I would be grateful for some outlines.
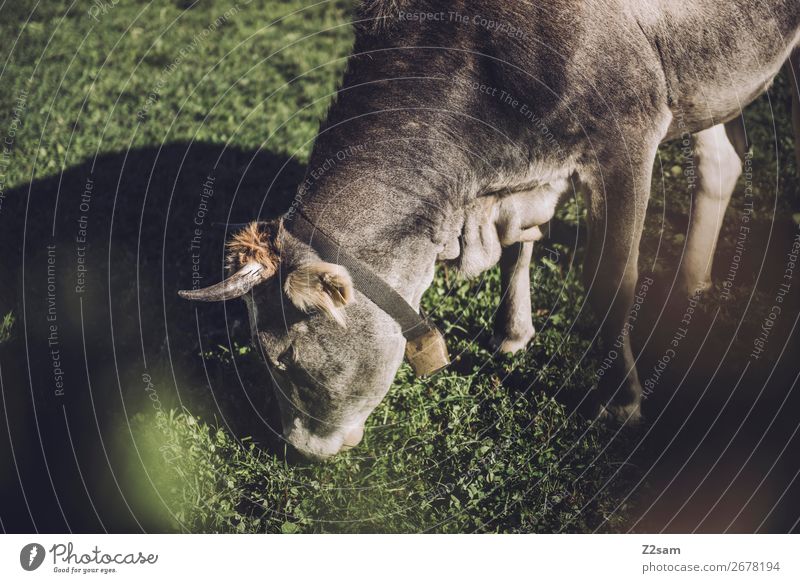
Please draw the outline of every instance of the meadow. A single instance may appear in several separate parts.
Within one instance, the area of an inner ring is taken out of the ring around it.
[[[363,444],[325,464],[306,464],[287,457],[265,371],[251,342],[243,303],[194,307],[174,295],[199,272],[209,283],[221,277],[225,224],[279,213],[295,193],[319,124],[337,88],[352,41],[353,3],[339,0],[315,3],[267,0],[141,3],[93,2],[6,3],[0,6],[3,66],[0,70],[0,139],[10,138],[0,165],[0,237],[4,250],[0,288],[0,361],[7,441],[15,456],[4,456],[4,495],[6,528],[26,529],[35,516],[19,492],[39,491],[49,529],[202,532],[615,532],[662,529],[751,530],[765,514],[764,530],[789,530],[797,513],[789,503],[796,486],[787,465],[766,496],[757,481],[769,468],[752,469],[749,454],[766,446],[781,461],[798,423],[792,411],[797,294],[795,288],[763,358],[746,371],[753,337],[770,310],[786,249],[797,231],[800,193],[790,122],[788,79],[782,72],[772,89],[744,113],[752,154],[730,208],[717,252],[717,287],[704,297],[678,355],[667,365],[658,365],[687,305],[671,291],[688,226],[687,161],[679,144],[663,145],[657,161],[640,271],[655,281],[633,333],[644,377],[660,369],[641,428],[597,424],[584,410],[602,355],[593,340],[598,326],[586,303],[580,276],[586,234],[580,198],[567,199],[537,250],[532,270],[535,340],[526,352],[511,356],[492,353],[489,340],[500,291],[497,268],[469,282],[441,267],[423,303],[447,337],[454,364],[432,379],[416,379],[404,363],[388,396],[370,418]],[[751,229],[732,287],[722,291],[736,248],[745,203],[753,207]],[[752,430],[752,396],[777,422]],[[53,321],[65,387],[53,390]],[[749,510],[764,495],[775,504]],[[214,196],[200,196],[211,176]]]

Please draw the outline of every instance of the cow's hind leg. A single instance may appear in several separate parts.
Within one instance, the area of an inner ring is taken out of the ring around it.
[[[637,293],[639,248],[650,191],[652,168],[659,141],[659,136],[653,136],[652,141],[635,143],[631,139],[625,152],[610,150],[603,152],[604,165],[584,168],[578,172],[586,188],[589,237],[583,275],[589,301],[600,324],[601,360],[596,376],[601,418],[611,417],[618,421],[629,423],[639,421],[642,393],[631,345],[631,333],[635,329],[638,313],[631,310]]]
[[[530,280],[530,267],[533,248],[533,241],[515,243],[503,248],[500,261],[501,281],[501,297],[500,304],[495,320],[492,343],[499,352],[515,352],[525,348],[536,333],[532,322]]]
[[[694,151],[695,163],[698,179],[693,190],[691,217],[685,252],[681,266],[681,291],[688,296],[692,296],[711,287],[711,272],[715,249],[726,210],[737,181],[742,171],[742,164],[738,154],[727,136],[723,125],[717,125],[694,135]]]

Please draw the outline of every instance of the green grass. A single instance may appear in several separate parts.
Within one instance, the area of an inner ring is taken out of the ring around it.
[[[136,417],[133,434],[148,453],[147,467],[154,477],[155,488],[163,497],[163,516],[173,513],[165,528],[221,532],[515,532],[613,530],[623,522],[624,508],[617,508],[617,496],[630,472],[620,457],[630,443],[629,436],[614,436],[614,432],[589,425],[544,392],[562,381],[565,361],[553,350],[553,362],[542,367],[543,353],[564,342],[564,357],[586,348],[579,335],[566,337],[557,326],[545,326],[528,355],[494,361],[471,333],[485,328],[498,299],[498,276],[494,271],[481,283],[466,283],[448,292],[440,277],[425,300],[430,311],[438,310],[454,355],[458,355],[454,369],[427,381],[418,380],[404,364],[387,398],[369,418],[364,444],[329,463],[296,467],[285,464],[280,454],[268,454],[246,440],[239,443],[231,434],[186,412]],[[561,302],[576,293],[573,274],[562,278],[555,264],[540,279],[551,283],[537,286],[541,300],[557,305],[553,315],[568,321],[575,319],[576,305]],[[574,371],[572,383],[589,387],[589,379]],[[462,328],[464,319],[473,330]]]
[[[404,364],[387,398],[370,418],[364,445],[324,465],[289,465],[281,452],[258,446],[248,436],[226,429],[199,389],[177,398],[170,394],[171,380],[160,385],[163,408],[155,412],[146,396],[128,402],[129,419],[120,424],[120,452],[128,458],[124,485],[158,529],[212,532],[499,532],[614,531],[625,526],[628,489],[636,471],[629,457],[636,435],[595,426],[561,403],[579,400],[592,383],[596,354],[588,345],[595,329],[578,280],[582,250],[556,240],[538,248],[534,279],[536,340],[528,352],[512,357],[493,357],[488,350],[489,329],[499,299],[497,269],[472,282],[459,281],[441,269],[423,303],[445,331],[455,365],[429,382],[416,380]],[[304,2],[256,0],[232,12],[229,2],[176,2],[152,4],[120,3],[92,20],[81,8],[66,12],[66,3],[50,2],[38,7],[26,25],[29,5],[7,3],[2,10],[0,32],[6,40],[17,39],[0,90],[0,133],[13,122],[12,110],[20,97],[26,104],[9,165],[1,169],[5,193],[86,162],[96,155],[196,141],[305,159],[341,73],[351,44],[352,3],[339,0],[308,8]],[[759,221],[772,222],[773,207],[784,219],[798,203],[798,182],[788,122],[786,81],[780,77],[771,104],[762,98],[747,114],[758,172],[754,186]],[[682,248],[682,220],[688,208],[678,148],[665,145],[658,163],[642,263],[657,274],[668,273]],[[207,345],[202,355],[211,372],[230,373],[235,365],[253,380],[260,366],[244,334],[235,348]],[[735,201],[729,213],[719,253],[730,253],[739,205]],[[575,231],[583,212],[573,200],[559,214],[559,224]],[[0,342],[7,340],[11,324],[10,313],[0,328]],[[189,162],[186,171],[202,177],[208,169]],[[728,303],[726,310],[735,313],[747,298]],[[195,368],[201,367],[201,354],[194,352]],[[198,379],[185,369],[177,376]]]
[[[1,344],[10,340],[12,336],[12,331],[14,324],[14,317],[13,312],[7,312],[0,322],[0,344]]]

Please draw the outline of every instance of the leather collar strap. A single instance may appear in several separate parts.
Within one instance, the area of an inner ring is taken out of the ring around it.
[[[417,376],[426,376],[434,373],[451,364],[443,337],[437,328],[421,315],[394,289],[372,271],[369,266],[346,251],[332,238],[313,224],[301,211],[297,210],[291,218],[285,218],[286,224],[291,223],[293,227],[290,232],[312,248],[323,261],[341,265],[347,269],[353,282],[354,287],[399,324],[403,335],[407,339],[406,355]]]

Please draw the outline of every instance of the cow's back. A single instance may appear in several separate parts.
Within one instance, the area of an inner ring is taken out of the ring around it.
[[[669,138],[683,131],[697,131],[739,115],[742,109],[766,89],[797,42],[800,25],[800,3],[796,0],[768,0],[757,2],[750,0],[662,0],[658,5],[641,2],[638,13],[643,29],[660,52],[669,90],[670,106],[676,119]]]

